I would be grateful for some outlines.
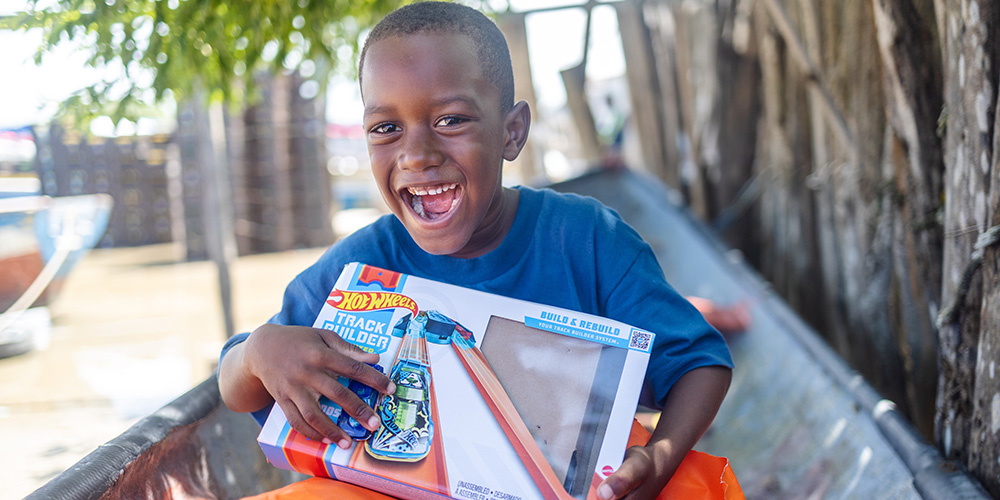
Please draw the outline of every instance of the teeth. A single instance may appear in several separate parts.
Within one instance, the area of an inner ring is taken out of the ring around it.
[[[423,209],[423,206],[419,197],[420,196],[416,196],[412,198],[411,205],[415,213],[421,217],[425,217],[425,213]]]
[[[457,187],[457,183],[452,183],[429,188],[425,187],[409,187],[408,190],[411,194],[416,196],[437,195],[455,188]]]

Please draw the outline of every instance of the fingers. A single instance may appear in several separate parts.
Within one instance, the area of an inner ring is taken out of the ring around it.
[[[282,409],[291,427],[309,439],[329,443],[335,443],[341,448],[347,449],[350,445],[351,441],[345,432],[339,428],[333,420],[322,411],[318,401],[302,400],[301,407],[289,399],[275,401]]]
[[[315,329],[328,347],[332,348],[353,359],[366,363],[376,363],[379,359],[379,355],[365,350],[356,345],[345,340],[336,333],[332,331],[323,329]]]
[[[344,340],[334,333],[322,329],[322,338],[335,354],[328,353],[329,358],[325,362],[333,372],[366,385],[383,394],[389,394],[395,391],[395,386],[385,374],[371,367],[369,363],[373,364],[379,362],[379,355],[362,350],[357,346]]]
[[[368,364],[379,361],[379,355],[366,352],[325,330],[294,326],[267,325],[259,328],[251,335],[247,343],[253,347],[249,362],[251,371],[261,382],[271,396],[284,412],[291,426],[309,439],[320,440],[325,439],[342,447],[350,445],[350,438],[335,419],[338,414],[328,409],[325,413],[319,402],[320,396],[325,396],[368,430],[376,431],[381,423],[373,409],[344,384],[340,383],[340,376],[357,381],[382,393],[395,392],[395,387],[388,377]]]
[[[380,418],[376,415],[374,409],[371,407],[346,386],[333,379],[327,379],[323,384],[321,388],[321,394],[325,396],[330,400],[340,406],[344,412],[353,417],[364,427],[371,431],[377,430],[381,424]],[[377,374],[379,373],[367,365],[361,364],[366,368],[373,371]]]
[[[320,404],[321,394],[340,407],[341,411],[352,417],[368,430],[375,431],[382,424],[375,411],[352,391],[331,376],[319,376],[307,386],[314,387],[315,391],[300,389],[287,397],[275,400],[282,408],[291,426],[309,439],[333,443],[342,448],[349,448],[352,439],[338,424],[339,413],[331,406]]]
[[[306,386],[315,389],[311,398],[297,405],[304,422],[318,431],[333,442],[340,444],[340,439],[348,437],[330,416],[324,412],[317,401],[322,394],[369,431],[376,431],[382,423],[373,408],[347,386],[337,380],[340,376],[359,382],[382,392],[395,391],[395,387],[385,375],[368,364],[344,355],[339,349],[343,347],[339,345],[322,353],[322,359],[315,362],[325,369],[314,373]]]
[[[622,498],[627,495],[638,498],[653,498],[662,486],[657,487],[653,485],[653,497],[649,496],[644,490],[649,488],[644,488],[646,481],[653,473],[653,461],[648,449],[638,446],[627,449],[625,459],[619,469],[601,483],[597,490],[597,495],[600,500],[612,500]]]

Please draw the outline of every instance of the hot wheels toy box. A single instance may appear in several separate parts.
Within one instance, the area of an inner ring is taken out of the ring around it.
[[[447,497],[474,500],[594,499],[600,481],[621,465],[649,355],[653,334],[605,318],[485,293],[355,263],[346,266],[313,325],[334,331],[349,341],[381,355],[378,365],[396,385],[395,393],[383,396],[365,386],[345,379],[341,381],[370,403],[383,422],[377,432],[369,433],[336,405],[322,397],[320,406],[355,440],[349,450],[305,438],[292,429],[276,404],[257,439],[269,461],[277,467],[358,484],[393,496],[418,499]]]

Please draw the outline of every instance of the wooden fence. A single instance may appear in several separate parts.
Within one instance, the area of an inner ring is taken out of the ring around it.
[[[615,2],[630,82],[634,128],[642,144],[643,166],[682,192],[692,211],[709,222],[763,274],[777,291],[854,367],[885,396],[897,403],[921,432],[948,456],[968,466],[994,496],[1000,496],[1000,380],[996,373],[1000,354],[1000,190],[998,89],[1000,81],[1000,4],[982,0],[664,0]]]
[[[174,242],[182,244],[184,259],[197,260],[208,258],[205,224],[204,195],[206,173],[219,166],[199,160],[198,149],[208,139],[196,126],[197,112],[191,107],[180,106],[177,131],[172,134],[104,139],[68,133],[57,126],[36,131],[38,150],[35,165],[45,195],[58,196],[97,193],[110,193],[116,202],[107,231],[98,247],[119,247]],[[288,75],[260,81],[263,93],[261,103],[227,118],[226,131],[229,137],[228,172],[232,193],[235,238],[238,254],[242,255],[332,244],[330,176],[326,169],[325,123],[322,99],[302,99],[297,88],[302,82]]]

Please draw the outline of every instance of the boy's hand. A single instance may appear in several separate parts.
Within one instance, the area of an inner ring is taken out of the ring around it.
[[[344,448],[350,445],[350,438],[320,407],[318,400],[322,394],[339,405],[367,429],[376,431],[381,423],[374,411],[344,385],[338,382],[338,375],[363,383],[384,394],[396,389],[387,376],[365,364],[378,362],[379,356],[362,350],[331,331],[307,327],[265,324],[253,332],[246,341],[243,354],[246,368],[262,385],[284,412],[291,426],[309,439],[333,442]]]
[[[624,461],[617,471],[603,481],[597,491],[599,500],[610,500],[619,498],[641,500],[656,498],[672,476],[679,464],[679,460],[670,460],[671,454],[667,449],[665,453],[659,453],[652,444],[648,446],[633,446],[626,451]],[[665,447],[667,443],[662,442],[656,446]]]
[[[693,369],[681,376],[668,393],[658,422],[646,446],[635,446],[628,449],[621,467],[602,482],[596,493],[600,500],[610,500],[620,498],[642,500],[655,498],[666,485],[688,452],[705,432],[714,418],[728,389],[732,375],[729,367],[717,366],[706,366]]]

